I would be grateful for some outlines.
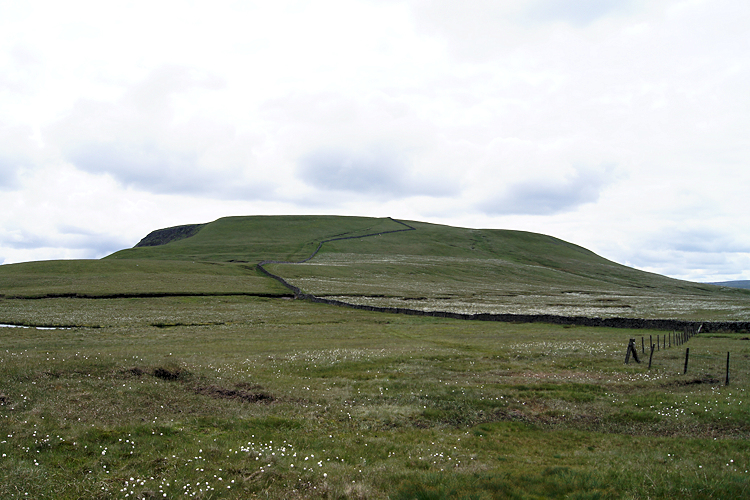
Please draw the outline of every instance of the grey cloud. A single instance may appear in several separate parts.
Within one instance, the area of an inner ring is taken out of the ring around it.
[[[16,249],[32,249],[53,246],[53,245],[48,244],[49,240],[38,235],[26,232],[14,232],[0,239],[0,246]]]
[[[253,178],[248,175],[247,166],[236,161],[209,167],[201,157],[202,150],[188,148],[180,149],[165,147],[156,142],[143,142],[94,142],[81,144],[67,154],[67,159],[81,170],[94,173],[111,175],[123,184],[150,192],[169,194],[187,194],[235,199],[262,198],[273,192],[274,188],[269,180]]]
[[[612,249],[612,253],[620,255],[618,262],[682,279],[704,281],[720,281],[734,279],[743,279],[750,267],[750,241],[739,232],[735,233],[730,228],[713,226],[687,220],[675,220],[672,226],[663,227],[645,235],[633,234],[628,238],[625,249],[621,246]]]
[[[113,235],[93,232],[70,227],[60,227],[55,232],[48,234],[39,234],[23,230],[11,232],[0,238],[0,247],[16,249],[63,248],[75,250],[84,250],[82,258],[98,258],[118,250],[132,246],[131,242]]]
[[[304,179],[315,187],[325,189],[388,194],[402,194],[405,187],[401,177],[402,161],[393,155],[380,151],[373,151],[363,154],[356,154],[334,150],[323,150],[311,154],[301,160],[301,173]]]
[[[732,279],[739,279],[750,266],[750,256],[742,253],[722,253],[686,252],[674,250],[659,250],[651,249],[646,245],[643,249],[629,252],[629,258],[624,264],[640,268],[652,270],[661,274],[689,280],[710,281],[720,281]]]
[[[18,172],[17,163],[11,159],[1,156],[0,157],[0,190],[6,190],[15,187],[17,182],[17,174]]]
[[[32,170],[38,163],[39,149],[30,138],[32,134],[31,130],[26,127],[10,127],[0,123],[0,144],[2,148],[0,152],[0,191],[12,189],[18,187],[19,181],[19,177],[24,170]]]
[[[662,231],[657,235],[653,235],[649,243],[651,247],[672,251],[688,253],[713,254],[734,253],[750,253],[750,242],[743,242],[733,234],[712,228],[677,228],[670,230]]]
[[[82,170],[94,173],[109,173],[126,185],[138,187],[148,191],[163,192],[187,193],[205,190],[212,182],[208,175],[195,175],[197,155],[193,152],[170,151],[152,143],[118,143],[114,142],[102,143],[93,142],[80,145],[69,153],[67,159]]]
[[[420,178],[417,174],[410,172],[408,163],[405,156],[381,147],[368,150],[355,152],[338,149],[319,150],[300,159],[298,170],[303,180],[317,189],[369,194],[384,198],[421,195],[442,196],[454,193],[455,189],[439,179],[429,178]]]
[[[633,1],[619,0],[536,0],[527,9],[526,16],[533,21],[563,21],[575,26],[585,26],[603,17],[619,12],[628,10],[632,5]]]
[[[225,123],[217,123],[206,117],[193,116],[186,120],[176,120],[171,97],[183,91],[199,88],[211,91],[221,87],[222,82],[218,79],[180,67],[168,66],[154,71],[146,80],[128,90],[117,103],[80,101],[69,115],[47,131],[52,140],[57,142],[65,159],[81,170],[93,173],[110,175],[124,185],[155,193],[166,194],[172,193],[235,199],[257,199],[273,192],[271,181],[256,178],[251,170],[254,165],[251,142],[237,134],[233,126]]]
[[[573,210],[583,204],[597,201],[601,190],[611,182],[610,168],[598,171],[580,170],[560,183],[546,180],[532,181],[525,181],[509,186],[503,195],[486,201],[478,206],[481,210],[489,214],[509,214],[550,215]]]

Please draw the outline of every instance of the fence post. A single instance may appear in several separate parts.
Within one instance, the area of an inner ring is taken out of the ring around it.
[[[657,340],[656,347],[657,345],[657,350],[660,350],[660,337],[661,336],[657,335]]]
[[[728,386],[729,384],[729,378],[730,358],[730,354],[728,351],[727,355],[726,366],[726,371],[725,386]]]
[[[629,341],[626,353],[625,362],[623,363],[628,364],[629,364],[630,354],[631,356],[632,339]]]
[[[629,339],[629,341],[626,355],[625,364],[629,363],[630,356],[632,352],[632,354],[634,359],[637,363],[640,363],[640,360],[638,358],[637,351],[635,347],[635,339],[633,338],[634,339]]]
[[[650,370],[652,364],[652,360],[654,351],[654,344],[651,344],[649,362],[648,369]]]
[[[684,366],[684,370],[683,374],[685,374],[687,373],[688,365],[689,352],[689,348],[686,348],[685,361]]]
[[[645,354],[645,347],[644,338],[642,335],[642,354]]]

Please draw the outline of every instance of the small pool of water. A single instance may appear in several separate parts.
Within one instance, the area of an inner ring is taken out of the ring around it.
[[[66,329],[70,329],[68,328],[52,327],[30,326],[18,325],[4,324],[0,324],[0,328],[23,328],[27,329],[30,328],[34,328],[38,330],[49,330]]]

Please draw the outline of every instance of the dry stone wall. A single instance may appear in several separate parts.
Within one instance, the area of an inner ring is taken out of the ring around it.
[[[363,310],[388,313],[479,321],[492,321],[514,323],[540,323],[582,326],[637,329],[672,330],[683,330],[687,327],[698,329],[702,332],[750,332],[750,322],[703,322],[669,319],[607,318],[537,314],[467,314],[444,311],[427,311],[404,308],[378,307],[351,303],[319,297],[305,293],[279,276],[268,271],[263,266],[267,264],[287,264],[304,263],[315,257],[325,243],[338,240],[357,239],[390,233],[417,230],[413,227],[398,220],[390,219],[407,227],[402,229],[356,236],[334,238],[321,241],[315,251],[307,258],[297,262],[277,261],[264,261],[258,264],[258,268],[261,272],[278,281],[294,293],[296,299]]]

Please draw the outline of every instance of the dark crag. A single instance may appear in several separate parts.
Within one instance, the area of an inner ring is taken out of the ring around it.
[[[136,244],[135,247],[143,247],[164,245],[171,242],[191,237],[207,224],[190,224],[155,230],[150,233]]]

